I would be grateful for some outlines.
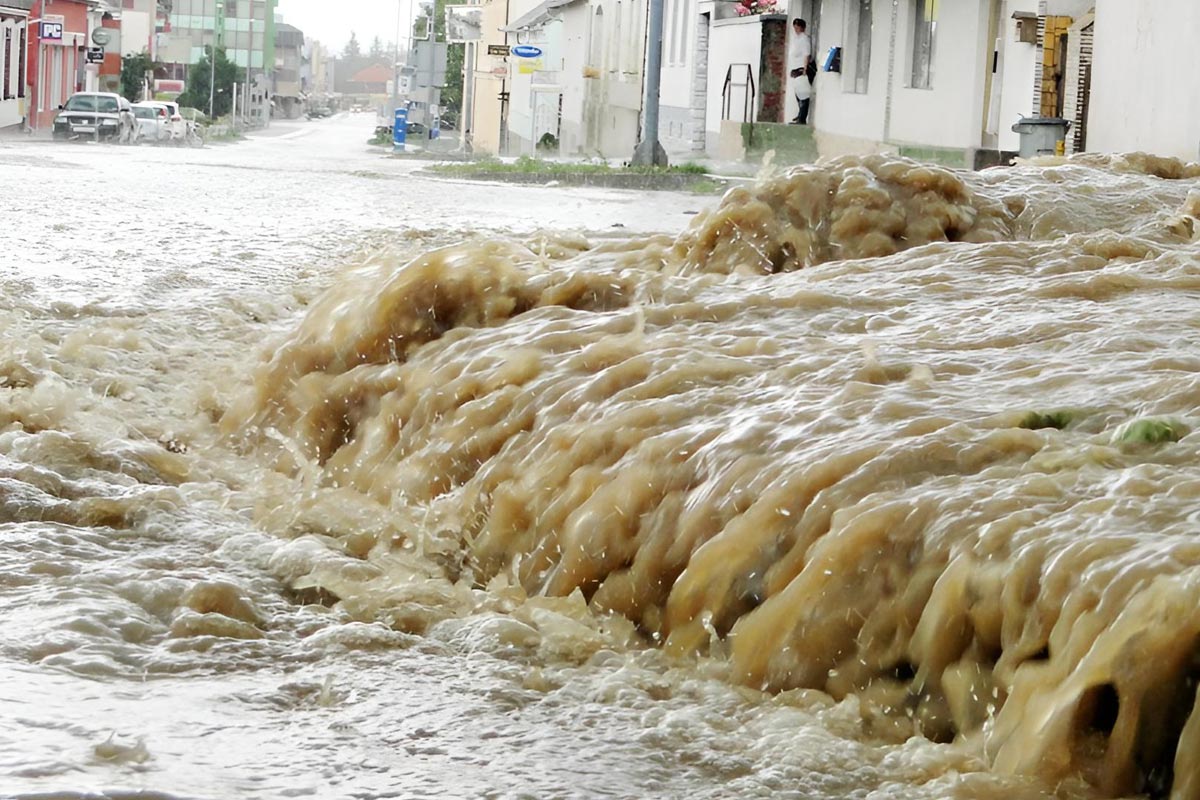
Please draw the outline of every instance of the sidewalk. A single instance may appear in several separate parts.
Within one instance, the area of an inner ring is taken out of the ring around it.
[[[19,125],[12,126],[0,129],[0,144],[11,143],[49,142],[53,141],[50,127],[40,131],[34,131],[22,130]]]
[[[752,177],[758,172],[760,165],[737,161],[724,161],[710,157],[707,153],[695,151],[684,147],[664,145],[670,165],[679,165],[689,163],[704,166],[709,174],[723,177],[744,178]]]

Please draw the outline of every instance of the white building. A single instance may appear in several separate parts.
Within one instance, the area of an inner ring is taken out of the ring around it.
[[[509,98],[507,122],[509,154],[537,155],[539,142],[553,140],[556,144],[542,150],[541,154],[556,154],[561,150],[564,119],[573,144],[578,140],[578,123],[562,114],[564,93],[569,85],[576,90],[573,95],[581,94],[583,83],[582,75],[575,81],[565,80],[567,54],[563,46],[567,28],[563,18],[569,15],[586,20],[586,4],[575,0],[546,0],[515,19],[504,28],[511,48],[532,48],[540,54],[525,56],[512,55],[502,60],[509,75]],[[575,12],[568,9],[573,3],[579,7]]]
[[[27,112],[28,77],[26,73],[27,65],[28,19],[32,0],[0,0],[0,129],[20,125],[24,122]]]
[[[494,2],[484,6],[484,39],[478,44],[474,78],[473,140],[477,151],[507,154],[530,153],[545,134],[553,135],[562,154],[629,159],[638,140],[643,93],[647,0],[547,0],[541,4],[516,1],[506,3]],[[535,57],[488,55],[487,45],[533,46],[543,52]]]
[[[677,160],[692,153],[739,158],[744,146],[744,123],[782,123],[796,115],[796,104],[786,77],[792,18],[806,18],[818,63],[823,68],[835,48],[840,57],[817,75],[808,131],[787,131],[788,136],[811,137],[811,152],[824,156],[888,151],[966,168],[1004,162],[1021,147],[1013,125],[1026,116],[1063,117],[1071,122],[1064,151],[1146,151],[1189,159],[1200,158],[1200,94],[1185,87],[1200,70],[1200,50],[1193,41],[1200,26],[1200,1],[1184,0],[780,0],[770,12],[737,16],[734,0],[665,0],[659,138]],[[526,0],[504,27],[510,43],[533,43],[544,51],[538,70],[521,73],[518,59],[481,59],[475,74],[493,77],[496,86],[478,92],[480,99],[503,94],[509,103],[489,117],[503,130],[509,153],[529,153],[544,134],[556,135],[563,154],[628,157],[639,135],[646,0]]]
[[[1067,114],[1087,106],[1065,68],[1072,51],[1078,64],[1080,31],[1069,31],[1076,18],[1087,14],[1093,0],[893,0],[790,0],[787,17],[807,19],[819,67],[810,116],[817,151],[822,157],[855,153],[898,152],[962,167],[1001,161],[1001,152],[1017,151],[1020,137],[1011,128],[1022,116]],[[762,96],[779,87],[780,64],[770,60],[766,47],[783,48],[766,34],[769,18],[754,16],[722,20],[711,14],[707,38],[706,151],[719,155],[738,131],[733,129],[751,115],[755,122],[782,122],[793,117],[797,107],[790,87],[785,90],[783,114],[773,107],[765,113]],[[746,92],[737,86],[743,73],[749,73],[758,95],[752,115],[740,110]],[[722,93],[728,76],[734,85]],[[829,59],[835,47],[839,58]]]
[[[663,69],[660,122],[660,139],[675,155],[718,153],[722,122],[763,121],[764,112],[774,123],[793,118],[797,111],[795,98],[779,75],[770,75],[772,63],[780,69],[786,64],[791,18],[805,18],[815,43],[818,39],[821,0],[777,0],[774,14],[738,15],[732,0],[664,0]],[[764,96],[774,91],[776,97],[764,106]],[[772,36],[783,36],[772,52]]]
[[[1200,4],[1193,0],[1095,0],[1094,54],[1087,126],[1087,150],[1105,152],[1125,152],[1139,150],[1194,161],[1200,158],[1200,93],[1194,83],[1200,72]]]
[[[157,58],[157,37],[155,31],[158,11],[157,0],[108,0],[106,11],[120,21],[119,50],[122,56],[134,56],[145,52],[152,58]]]

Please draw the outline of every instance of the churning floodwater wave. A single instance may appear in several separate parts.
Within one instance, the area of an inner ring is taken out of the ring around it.
[[[327,288],[317,279],[283,299],[256,296],[193,312],[186,331],[170,313],[36,306],[10,290],[0,354],[0,483],[4,632],[0,780],[12,793],[158,791],[185,797],[1029,797],[1200,796],[1197,642],[1200,637],[1200,549],[1196,544],[1200,289],[1200,167],[1134,154],[1081,157],[967,175],[885,156],[845,158],[776,174],[732,191],[679,235],[599,241],[563,234],[488,239],[359,259]]]

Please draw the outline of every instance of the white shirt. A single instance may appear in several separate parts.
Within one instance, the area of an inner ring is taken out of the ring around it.
[[[793,34],[789,56],[790,69],[804,69],[807,60],[813,57],[811,37],[806,32],[798,35]],[[798,77],[792,78],[793,92],[798,99],[810,98],[812,94],[812,87],[806,75],[802,73]]]
[[[798,35],[793,35],[791,46],[791,69],[804,69],[807,59],[812,58],[812,41],[810,36],[806,33],[802,33]]]

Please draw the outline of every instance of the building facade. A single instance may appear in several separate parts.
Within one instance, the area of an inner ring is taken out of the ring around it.
[[[709,80],[708,63],[711,26],[716,4],[702,0],[664,0],[664,16],[660,105],[660,140],[669,151],[703,154],[706,148],[706,124]],[[723,75],[713,75],[713,79],[723,79]]]
[[[31,18],[39,21],[28,29],[27,78],[30,84],[28,122],[31,128],[41,131],[50,129],[58,109],[74,92],[97,87],[88,85],[87,54],[92,29],[99,26],[93,13],[100,6],[90,0],[38,0],[31,9]]]
[[[788,0],[786,11],[780,1],[763,12],[731,17],[711,0],[698,0],[699,19],[690,39],[672,44],[673,27],[669,21],[664,48],[668,65],[678,52],[681,70],[674,83],[664,82],[664,105],[674,106],[675,128],[667,133],[697,143],[698,133],[686,129],[687,112],[705,119],[704,151],[725,158],[744,144],[743,123],[783,123],[797,112],[785,61],[792,37],[790,18],[805,17],[820,70],[815,80],[810,118],[811,154],[823,156],[890,151],[956,166],[977,166],[1003,162],[1020,147],[1013,125],[1024,116],[1064,116],[1086,123],[1089,94],[1082,72],[1090,70],[1092,50],[1091,0],[963,0],[951,4],[936,0]],[[700,58],[683,68],[688,48],[707,54],[707,74],[702,82]],[[702,83],[708,87],[703,105],[694,89],[691,107],[687,107],[689,81],[696,90]],[[787,26],[782,37],[776,24]]]
[[[1094,22],[1094,65],[1090,70],[1086,149],[1104,152],[1144,151],[1193,161],[1200,160],[1200,94],[1189,85],[1200,67],[1200,51],[1195,38],[1200,25],[1200,5],[1191,0],[1096,0]]]
[[[555,153],[615,159],[629,159],[638,140],[643,102],[647,12],[647,0],[546,0],[542,2],[494,2],[484,5],[484,31],[499,30],[502,35],[478,44],[473,72],[472,140],[477,152],[515,154],[534,152],[539,142],[556,142]],[[488,54],[488,45],[531,46],[543,51],[535,57]]]
[[[304,34],[298,28],[276,20],[274,27],[275,37],[273,80],[273,94],[276,105],[276,114],[284,118],[292,119],[300,117],[304,112],[308,88],[302,76],[307,67],[306,58],[304,54]]]
[[[310,62],[310,66],[312,93],[324,97],[332,93],[333,85],[329,72],[330,56],[325,46],[317,40],[309,39],[307,44]]]
[[[0,130],[24,125],[29,106],[26,52],[28,45],[28,29],[29,13],[32,7],[32,0],[0,0]]]
[[[183,81],[187,79],[188,67],[203,59],[207,47],[214,45],[225,49],[228,59],[245,69],[248,77],[270,76],[275,66],[275,0],[173,0],[168,27],[161,39],[165,40],[158,56],[165,65],[168,78]]]

